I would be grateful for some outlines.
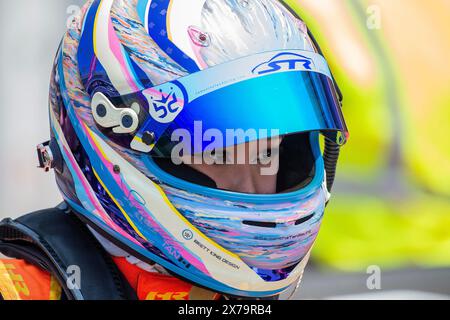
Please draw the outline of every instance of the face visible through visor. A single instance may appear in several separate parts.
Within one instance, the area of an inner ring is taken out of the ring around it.
[[[221,143],[223,148],[256,140],[304,132],[319,131],[340,145],[346,142],[348,133],[330,71],[325,59],[319,54],[301,50],[282,50],[262,53],[242,58],[195,73],[177,80],[122,97],[124,103],[130,105],[138,103],[144,111],[140,113],[144,119],[134,135],[131,144],[132,149],[146,153],[153,151],[159,156],[170,157],[170,152],[175,145],[180,142],[180,135],[191,137],[182,143],[189,146],[191,153],[202,153],[211,143],[211,132],[217,140],[218,134],[224,138]],[[243,139],[228,139],[233,131],[244,132]]]

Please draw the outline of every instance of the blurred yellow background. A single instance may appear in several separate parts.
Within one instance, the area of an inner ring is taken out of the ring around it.
[[[417,0],[288,0],[289,4],[303,17],[317,39],[330,63],[344,96],[344,111],[351,134],[350,140],[342,152],[334,195],[313,254],[317,263],[349,271],[363,271],[370,265],[378,265],[389,269],[409,266],[438,267],[450,267],[450,145],[447,139],[450,135],[450,7],[450,1],[444,0],[427,1]]]

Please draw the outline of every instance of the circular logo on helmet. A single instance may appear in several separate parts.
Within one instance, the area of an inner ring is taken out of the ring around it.
[[[191,230],[185,229],[187,230],[184,230],[182,234],[184,239],[188,240],[192,240],[193,238],[193,232]]]
[[[185,104],[183,91],[178,86],[173,83],[168,83],[157,87],[148,89],[143,92],[144,96],[148,99],[149,105],[149,112],[152,118],[156,120],[157,122],[167,124],[173,122],[183,109]]]

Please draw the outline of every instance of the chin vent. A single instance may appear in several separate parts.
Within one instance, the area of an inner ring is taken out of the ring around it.
[[[308,221],[313,218],[314,214],[314,213],[310,215],[300,219],[296,221],[295,225],[299,225],[304,223]]]
[[[253,226],[265,228],[275,228],[277,227],[277,223],[268,222],[252,221],[243,221],[243,224],[251,226]]]
[[[247,221],[243,221],[243,224],[256,227],[267,228],[277,228],[278,226],[282,226],[286,224],[282,223],[280,223],[278,224],[274,222],[267,222],[255,221],[251,221],[245,220]],[[314,213],[312,214],[297,220],[295,223],[296,226],[300,225],[310,220],[314,217]]]

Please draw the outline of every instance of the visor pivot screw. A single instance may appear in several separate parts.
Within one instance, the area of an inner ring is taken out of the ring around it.
[[[104,118],[107,114],[107,111],[106,107],[102,104],[99,104],[97,107],[96,112],[97,110],[97,114],[100,118]]]
[[[127,129],[132,127],[133,125],[133,121],[134,121],[132,117],[129,115],[124,115],[122,119],[122,126]]]
[[[121,173],[121,169],[119,165],[114,165],[113,170],[115,174],[119,174]]]
[[[149,131],[145,131],[142,137],[142,141],[145,145],[150,146],[154,143],[156,138],[154,133]]]

